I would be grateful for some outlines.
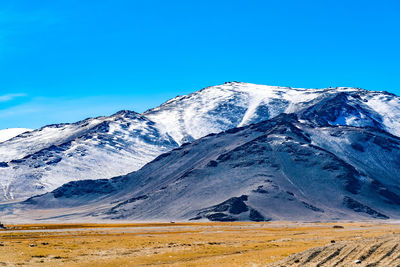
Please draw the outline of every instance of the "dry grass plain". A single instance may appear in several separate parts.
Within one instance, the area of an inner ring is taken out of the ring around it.
[[[396,224],[372,223],[307,223],[285,222],[240,222],[220,223],[152,223],[118,224],[50,224],[8,225],[9,229],[0,231],[0,266],[153,266],[157,265],[170,266],[262,266],[279,261],[294,253],[302,252],[315,247],[328,246],[335,239],[335,246],[344,242],[352,242],[356,244],[367,238],[380,238],[386,236],[400,236],[400,225]],[[339,225],[344,228],[333,227]]]

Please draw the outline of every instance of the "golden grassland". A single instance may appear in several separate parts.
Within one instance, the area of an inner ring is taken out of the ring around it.
[[[208,222],[204,223],[142,223],[120,224],[42,224],[8,225],[8,230],[0,231],[0,265],[55,266],[150,266],[158,265],[171,266],[260,266],[280,260],[294,253],[300,252],[311,248],[330,244],[332,240],[339,241],[375,237],[396,233],[400,233],[400,225],[394,224],[372,223],[307,223],[285,222],[233,222],[221,223]],[[333,227],[339,224],[343,227]]]

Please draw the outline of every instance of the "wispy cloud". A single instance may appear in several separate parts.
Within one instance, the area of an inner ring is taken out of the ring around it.
[[[22,93],[18,93],[14,94],[10,94],[0,95],[0,102],[6,102],[14,100],[14,99],[27,96],[26,94]]]

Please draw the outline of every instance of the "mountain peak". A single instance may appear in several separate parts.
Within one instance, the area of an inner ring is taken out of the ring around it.
[[[0,144],[0,200],[22,198],[37,193],[43,193],[71,180],[109,178],[137,170],[156,157],[187,142],[191,142],[202,137],[276,118],[282,124],[297,123],[296,115],[300,122],[311,127],[349,126],[358,127],[373,127],[400,136],[400,98],[383,93],[364,90],[358,88],[344,87],[317,89],[307,89],[262,85],[234,81],[206,88],[190,94],[174,98],[157,107],[140,114],[130,110],[121,110],[110,116],[91,118],[75,123],[51,125],[19,136]],[[258,129],[267,131],[270,123],[260,124]],[[275,131],[284,133],[284,125]]]
[[[113,116],[111,117],[120,116],[126,116],[124,117],[129,116],[129,117],[136,116],[140,116],[140,114],[134,111],[128,110],[121,110],[117,112],[110,116]]]

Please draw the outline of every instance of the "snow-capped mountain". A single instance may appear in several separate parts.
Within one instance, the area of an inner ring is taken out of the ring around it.
[[[376,122],[376,126],[384,129],[394,135],[400,136],[400,98],[393,94],[386,92],[369,91],[358,88],[349,88],[345,87],[318,89],[308,89],[270,86],[233,82],[217,86],[208,87],[186,96],[180,96],[168,101],[157,108],[148,111],[143,114],[169,132],[173,138],[181,143],[187,140],[199,138],[213,132],[218,132],[235,127],[239,127],[271,118],[283,113],[294,113],[309,107],[309,114],[313,109],[321,109],[341,107],[335,111],[337,113],[327,115],[330,111],[320,115],[326,118],[326,124],[333,125],[366,126]]]
[[[124,176],[108,179],[70,182],[49,193],[29,199],[21,204],[3,205],[2,212],[6,218],[39,219],[76,219],[183,220],[199,220],[224,221],[247,220],[259,221],[270,220],[389,219],[400,219],[400,160],[400,138],[374,127],[362,127],[319,125],[311,119],[307,121],[302,114],[282,114],[272,119],[240,128],[234,128],[218,134],[212,134],[161,155],[138,171]]]
[[[343,125],[376,128],[400,137],[400,98],[387,92],[375,92],[354,88],[303,89],[259,85],[233,82],[206,88],[186,96],[180,96],[168,101],[160,106],[140,114],[130,111],[122,111],[108,117],[92,118],[72,124],[50,125],[28,133],[24,133],[0,144],[0,200],[20,199],[52,190],[64,183],[74,180],[108,178],[126,174],[137,170],[160,154],[209,134],[247,125],[272,118],[284,113],[298,113],[300,122],[306,120],[318,126]]]
[[[0,143],[8,140],[25,132],[33,131],[31,130],[33,129],[21,128],[8,128],[6,129],[0,130]]]
[[[161,153],[168,151],[178,145],[168,134],[162,133],[153,126],[154,122],[139,114],[129,111],[121,111],[109,117],[103,117],[93,118],[70,124],[49,125],[38,130],[23,134],[0,145],[0,183],[3,188],[3,199],[20,199],[28,196],[42,193],[59,186],[71,180],[109,178],[135,170]]]

